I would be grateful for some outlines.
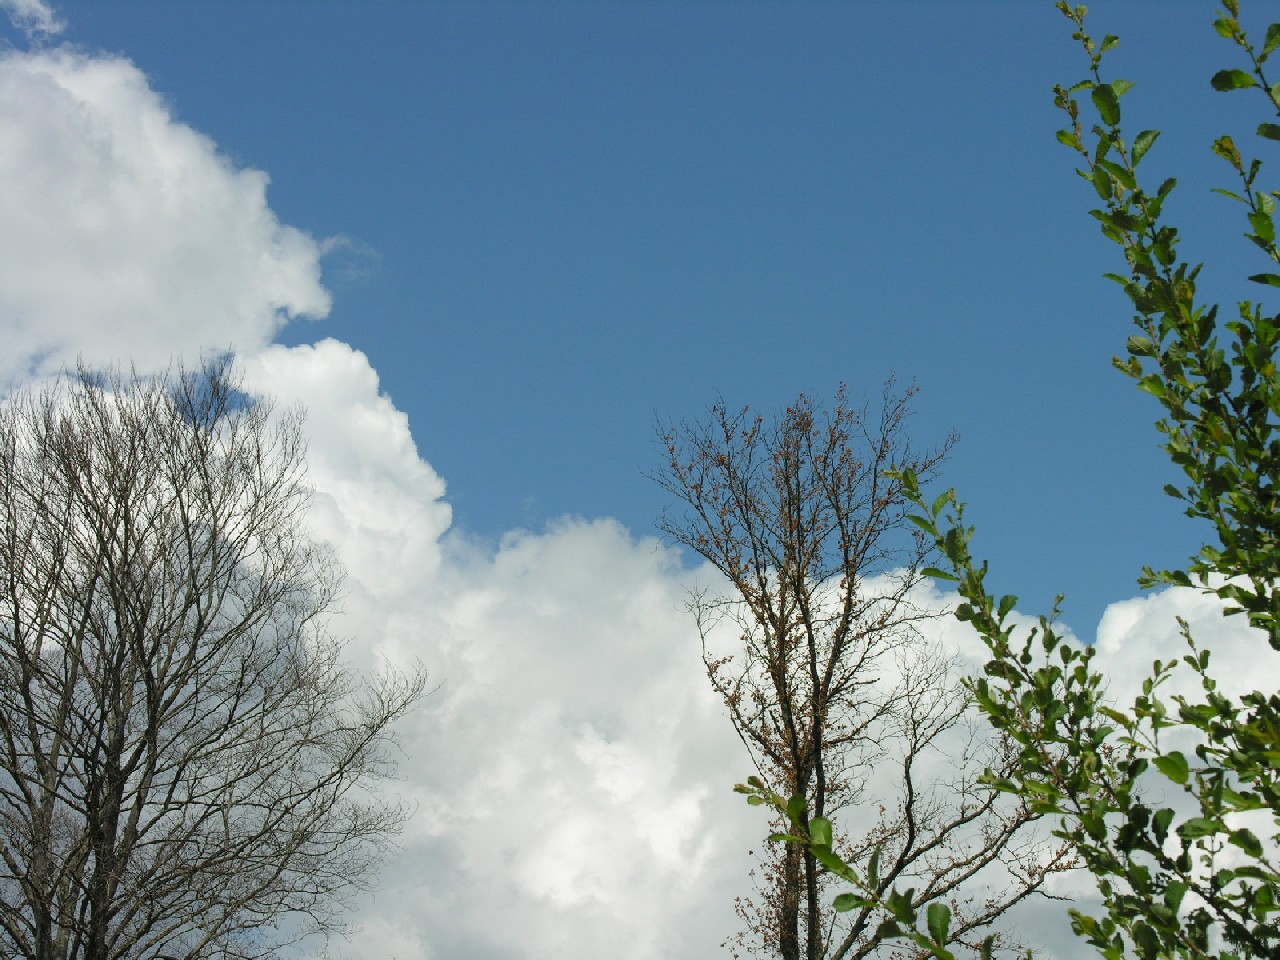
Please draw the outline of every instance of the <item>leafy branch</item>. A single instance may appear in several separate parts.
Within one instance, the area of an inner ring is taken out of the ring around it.
[[[951,490],[926,501],[915,472],[900,471],[905,496],[920,510],[911,519],[940,550],[949,568],[924,572],[953,583],[962,600],[954,615],[975,627],[991,657],[969,688],[988,721],[1015,745],[1018,762],[1002,776],[988,770],[989,787],[1021,796],[1036,813],[1056,817],[1056,832],[1094,877],[1103,903],[1098,916],[1072,909],[1072,926],[1104,957],[1242,959],[1280,954],[1280,871],[1275,852],[1280,832],[1280,696],[1256,691],[1235,699],[1222,694],[1209,670],[1210,657],[1180,620],[1186,654],[1156,662],[1128,710],[1109,703],[1093,648],[1075,645],[1056,627],[1057,607],[1030,632],[1016,629],[1012,616],[1018,598],[987,591],[988,564],[975,561],[963,505]],[[1249,299],[1237,303],[1237,319],[1219,324],[1217,305],[1200,303],[1196,285],[1202,268],[1179,257],[1179,230],[1165,218],[1165,204],[1177,182],[1168,178],[1150,190],[1138,170],[1160,135],[1145,129],[1129,140],[1123,131],[1121,99],[1134,84],[1105,76],[1103,59],[1120,41],[1112,34],[1096,40],[1085,27],[1086,8],[1058,0],[1089,63],[1085,80],[1055,90],[1055,103],[1068,119],[1056,138],[1079,156],[1079,170],[1102,203],[1090,213],[1125,256],[1126,272],[1109,274],[1132,301],[1135,332],[1113,364],[1163,407],[1156,426],[1185,483],[1164,490],[1185,503],[1187,516],[1210,521],[1217,537],[1178,571],[1144,570],[1142,583],[1197,587],[1222,599],[1228,613],[1242,613],[1280,651],[1280,383],[1276,362],[1280,320]],[[946,905],[929,904],[922,918],[909,893],[884,893],[831,852],[830,824],[817,817],[805,827],[803,806],[752,781],[738,790],[786,814],[794,829],[773,839],[805,845],[830,870],[852,886],[843,909],[872,906],[884,913],[886,935],[906,936],[932,957],[951,959]],[[1229,164],[1239,185],[1218,192],[1244,205],[1249,239],[1269,261],[1270,269],[1247,278],[1267,288],[1280,286],[1275,218],[1280,193],[1258,187],[1262,161],[1245,156],[1230,136],[1221,136],[1212,151]],[[1218,91],[1260,90],[1271,116],[1280,115],[1280,84],[1269,83],[1265,65],[1280,45],[1280,24],[1270,24],[1259,47],[1241,25],[1238,0],[1225,0],[1214,28],[1244,53],[1249,68],[1219,70],[1210,81]],[[1165,693],[1178,670],[1191,671],[1196,696]],[[1183,794],[1181,809],[1151,801],[1153,783]],[[1280,140],[1280,125],[1267,119],[1255,131],[1266,141]],[[1254,833],[1259,813],[1272,824],[1267,838]]]

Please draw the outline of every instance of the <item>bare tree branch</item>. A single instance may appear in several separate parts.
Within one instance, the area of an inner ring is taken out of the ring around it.
[[[658,480],[685,508],[659,521],[665,534],[701,555],[728,580],[728,592],[705,591],[692,597],[709,678],[763,780],[785,796],[802,795],[809,816],[858,818],[863,836],[842,842],[845,860],[865,866],[879,849],[883,889],[909,881],[921,898],[958,897],[961,885],[981,874],[997,885],[988,901],[956,903],[955,929],[962,935],[988,925],[1066,861],[1026,838],[1023,828],[1033,819],[1024,804],[997,797],[977,780],[985,767],[1002,768],[1010,756],[972,721],[969,700],[953,660],[927,643],[917,625],[938,613],[920,609],[912,601],[931,551],[909,522],[896,466],[931,476],[945,460],[954,437],[932,452],[915,453],[904,436],[914,388],[901,391],[889,381],[876,417],[851,405],[843,386],[829,411],[802,395],[775,423],[716,403],[706,421],[660,429],[667,459]],[[738,900],[745,930],[728,945],[757,955],[809,960],[858,958],[902,948],[878,941],[870,910],[838,917],[823,897],[830,879],[805,847],[789,844],[771,848],[757,877],[758,898]],[[948,758],[955,776],[933,781],[921,768],[937,769]],[[740,639],[732,653],[718,650],[730,630]],[[966,745],[959,755],[940,756],[958,742]],[[899,769],[896,779],[882,775],[886,763]]]
[[[372,795],[371,786],[394,772],[390,727],[423,694],[425,677],[387,672],[372,686],[351,676],[324,624],[341,575],[329,551],[303,533],[308,494],[299,411],[281,413],[240,393],[225,361],[152,379],[81,371],[37,393],[19,393],[0,406],[0,953],[37,960],[140,960],[160,954],[187,959],[268,957],[284,941],[339,930],[343,903],[365,885],[382,849],[407,812]]]

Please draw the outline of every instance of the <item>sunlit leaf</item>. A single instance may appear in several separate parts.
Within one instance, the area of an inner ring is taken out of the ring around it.
[[[1091,94],[1093,102],[1103,122],[1111,126],[1118,125],[1120,118],[1120,109],[1118,96],[1113,84],[1103,84],[1096,85]]]
[[[1265,41],[1260,56],[1260,60],[1264,60],[1273,52],[1280,47],[1280,23],[1273,23],[1268,26],[1265,37]]]
[[[1232,68],[1221,70],[1214,74],[1211,80],[1212,87],[1219,91],[1228,91],[1236,89],[1242,89],[1257,86],[1257,82],[1253,76],[1244,70]]]
[[[1132,148],[1132,162],[1135,167],[1139,164],[1160,135],[1160,130],[1143,130],[1135,137]]]
[[[1189,767],[1187,759],[1181,752],[1174,751],[1170,753],[1156,757],[1152,761],[1155,767],[1176,784],[1185,785],[1189,776]]]
[[[935,579],[947,581],[958,582],[959,578],[951,573],[936,567],[927,567],[920,572],[923,576]]]

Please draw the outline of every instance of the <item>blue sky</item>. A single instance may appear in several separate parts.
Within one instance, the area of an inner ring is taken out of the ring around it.
[[[361,959],[584,960],[627,949],[635,960],[708,957],[736,925],[731,909],[765,825],[728,788],[752,771],[706,682],[685,600],[707,572],[653,538],[665,496],[644,474],[660,467],[654,420],[696,418],[718,397],[773,413],[802,392],[876,398],[887,375],[921,387],[912,440],[926,446],[957,430],[961,439],[941,480],[966,498],[994,589],[1020,594],[1029,617],[1066,592],[1065,620],[1087,641],[1097,637],[1120,696],[1178,642],[1175,615],[1187,617],[1232,677],[1255,679],[1259,667],[1238,626],[1187,592],[1137,595],[1141,564],[1175,565],[1198,547],[1197,532],[1159,488],[1172,478],[1151,425],[1157,409],[1109,365],[1130,330],[1126,300],[1101,274],[1122,264],[1087,213],[1095,196],[1055,138],[1051,86],[1083,76],[1082,58],[1050,0],[873,3],[585,2],[62,2],[0,0],[0,11],[57,17],[63,29],[29,34],[0,20],[0,383],[19,384],[81,358],[154,369],[203,349],[233,347],[250,390],[309,408],[314,533],[332,542],[349,574],[336,624],[358,666],[422,662],[443,685],[406,727],[404,793],[418,808],[348,951]],[[1186,253],[1210,258],[1203,289],[1230,302],[1254,263],[1235,209],[1208,191],[1229,181],[1207,145],[1224,131],[1245,138],[1258,119],[1247,96],[1214,94],[1207,79],[1233,57],[1212,29],[1213,3],[1099,1],[1091,24],[1122,37],[1113,68],[1139,84],[1123,101],[1129,125],[1166,131],[1145,166],[1182,183],[1167,210],[1187,230]],[[1056,905],[1031,904],[1020,922],[1058,960],[1081,958]],[[973,638],[941,619],[928,637],[974,667]],[[933,590],[918,601],[941,611],[953,597]]]
[[[284,220],[317,236],[350,238],[324,262],[335,306],[326,320],[287,327],[284,343],[334,336],[366,352],[447,484],[458,528],[485,538],[568,514],[615,517],[647,533],[664,499],[642,473],[654,467],[653,418],[694,417],[717,396],[775,411],[802,390],[828,397],[840,380],[872,398],[891,371],[923,388],[914,435],[927,444],[956,429],[962,437],[944,481],[959,487],[1006,587],[1039,609],[1065,591],[1068,621],[1088,635],[1106,602],[1128,592],[1142,563],[1175,564],[1195,546],[1175,504],[1158,494],[1167,474],[1149,425],[1154,412],[1108,364],[1127,332],[1125,299],[1099,275],[1119,262],[1086,214],[1092,195],[1053,136],[1052,84],[1082,76],[1066,22],[1047,2],[947,3],[352,3],[65,3],[66,40],[133,59],[182,120],[211,136],[232,160],[270,173],[269,202]],[[1225,179],[1206,149],[1233,103],[1209,89],[1206,78],[1231,52],[1212,40],[1208,4],[1104,3],[1094,11],[1095,28],[1123,36],[1115,67],[1141,81],[1125,105],[1166,134],[1152,160],[1185,179],[1175,214],[1199,215],[1209,187]],[[1211,250],[1247,248],[1214,199]]]

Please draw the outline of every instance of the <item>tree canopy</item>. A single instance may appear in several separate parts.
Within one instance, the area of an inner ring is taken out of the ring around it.
[[[991,724],[1019,745],[1013,773],[987,772],[990,788],[1024,798],[1056,823],[1056,834],[1071,846],[1098,884],[1101,911],[1079,906],[1071,911],[1073,930],[1106,957],[1233,959],[1276,955],[1280,947],[1280,864],[1275,856],[1280,833],[1280,695],[1262,689],[1233,698],[1220,692],[1210,653],[1181,623],[1185,647],[1157,660],[1131,705],[1112,703],[1092,647],[1079,647],[1056,626],[1057,609],[1028,634],[1016,632],[1012,617],[1018,598],[990,592],[987,563],[974,560],[963,505],[952,490],[927,499],[909,467],[900,473],[918,509],[915,522],[947,558],[935,576],[954,583],[962,599],[955,615],[972,624],[987,644],[991,660],[970,686]],[[1227,615],[1243,615],[1280,653],[1280,377],[1276,363],[1280,318],[1252,299],[1241,299],[1229,321],[1197,294],[1199,267],[1180,258],[1178,232],[1163,209],[1177,181],[1150,186],[1139,168],[1160,134],[1150,129],[1129,136],[1121,101],[1133,84],[1105,73],[1105,55],[1120,42],[1113,34],[1096,39],[1085,26],[1086,8],[1058,1],[1089,63],[1086,78],[1054,90],[1067,122],[1057,139],[1074,152],[1100,205],[1089,212],[1124,255],[1124,269],[1109,275],[1130,299],[1136,329],[1114,365],[1161,405],[1158,429],[1167,453],[1186,479],[1164,491],[1185,503],[1187,516],[1209,521],[1216,536],[1182,570],[1144,571],[1143,583],[1197,589],[1219,597]],[[879,892],[867,874],[850,866],[831,845],[829,823],[795,823],[799,843],[855,888],[837,899],[836,909],[879,908],[885,930],[944,960],[953,956],[951,909],[937,900],[921,912],[908,891]],[[1257,294],[1280,285],[1275,219],[1279,194],[1261,186],[1262,163],[1225,134],[1211,145],[1235,181],[1218,192],[1242,207],[1250,238],[1266,266],[1244,268]],[[1268,60],[1280,46],[1280,24],[1271,24],[1257,43],[1242,24],[1239,0],[1225,0],[1213,26],[1240,54],[1239,65],[1222,69],[1209,79],[1219,92],[1248,91],[1261,98],[1265,117],[1254,131],[1265,145],[1280,140],[1280,85],[1268,79]],[[786,810],[787,800],[757,780],[743,788],[753,801]],[[1165,693],[1174,675],[1193,679],[1193,693]],[[1164,802],[1170,786],[1181,801]]]
[[[382,845],[406,812],[369,789],[394,770],[389,728],[422,694],[424,677],[389,673],[370,683],[352,676],[326,626],[341,574],[328,550],[306,534],[307,483],[299,411],[280,412],[239,392],[226,362],[152,378],[82,371],[36,391],[21,392],[0,403],[0,953],[32,960],[138,960],[163,955],[186,958],[260,958],[301,935],[340,929],[342,900],[367,882]]]

